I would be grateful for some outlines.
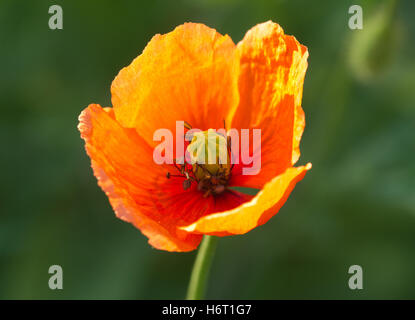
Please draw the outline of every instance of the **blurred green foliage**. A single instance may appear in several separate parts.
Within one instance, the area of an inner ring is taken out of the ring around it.
[[[346,299],[415,298],[415,58],[415,1],[398,1],[395,19],[399,26],[400,42],[393,42],[394,56],[383,70],[369,81],[362,84],[347,62],[354,32],[348,26],[348,7],[353,4],[362,4],[365,19],[371,15],[382,1],[263,0],[257,1],[220,0],[138,1],[43,1],[1,0],[0,5],[0,141],[1,145],[0,224],[0,298],[7,299],[122,299],[183,298],[195,253],[168,253],[152,249],[137,229],[115,218],[104,193],[98,188],[76,127],[79,112],[92,101],[110,107],[110,85],[117,72],[139,54],[154,34],[167,32],[186,21],[201,22],[231,36],[237,43],[254,24],[270,20],[280,23],[288,34],[292,34],[309,48],[310,55],[304,90],[303,102],[307,123],[302,143],[301,164],[311,161],[314,168],[297,187],[286,204],[270,222],[245,235],[220,239],[216,258],[214,262],[207,297],[240,299],[321,298]],[[348,288],[348,267],[354,264],[362,265],[364,273],[364,290],[354,292]],[[64,274],[64,290],[54,292],[48,288],[48,267],[54,264],[62,265]],[[48,9],[54,3],[63,7],[64,29],[52,31],[48,27]]]

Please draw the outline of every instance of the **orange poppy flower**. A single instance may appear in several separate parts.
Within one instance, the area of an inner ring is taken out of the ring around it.
[[[149,238],[149,243],[156,248],[169,251],[189,251],[198,247],[203,235],[225,236],[245,233],[267,222],[283,205],[297,182],[301,180],[312,165],[293,167],[300,155],[299,146],[305,122],[301,105],[303,82],[307,65],[308,50],[292,36],[285,35],[279,25],[269,21],[253,27],[236,46],[231,39],[202,24],[186,23],[167,34],[154,36],[141,54],[127,67],[122,69],[113,82],[111,88],[113,109],[91,104],[80,114],[78,126],[100,187],[104,190],[118,218],[130,222]],[[227,129],[261,129],[261,170],[255,175],[242,175],[243,164],[236,164],[226,171],[220,186],[209,180],[201,187],[200,176],[196,171],[177,170],[175,164],[156,164],[153,159],[153,150],[160,143],[153,140],[153,134],[159,127],[175,131],[176,121],[184,121],[202,130],[223,128],[225,122]],[[234,190],[232,186],[261,189],[255,197]],[[184,176],[188,171],[195,177],[186,185]]]

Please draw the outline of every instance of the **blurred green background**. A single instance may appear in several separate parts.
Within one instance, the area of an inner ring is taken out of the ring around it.
[[[117,72],[139,54],[154,34],[167,32],[186,21],[201,22],[231,36],[235,43],[241,40],[246,31],[257,23],[273,20],[310,49],[309,67],[306,75],[303,100],[307,124],[301,147],[302,153],[300,163],[313,162],[313,169],[297,187],[279,214],[266,224],[245,235],[221,238],[214,262],[207,297],[213,299],[257,299],[322,298],[345,299],[415,298],[415,1],[397,1],[396,13],[380,8],[386,1],[283,1],[191,0],[169,1],[30,1],[1,0],[0,5],[0,149],[0,299],[176,299],[184,297],[195,253],[169,253],[152,249],[140,232],[130,225],[116,219],[105,195],[98,187],[76,127],[80,111],[92,102],[110,106],[110,85]],[[354,264],[362,265],[364,274],[364,290],[351,291],[348,287],[348,267]],[[63,291],[48,289],[48,267],[54,264],[63,266]],[[349,8],[353,3],[363,6],[364,30],[348,29]],[[48,7],[57,3],[63,7],[63,30],[49,30]],[[380,19],[372,18],[382,9]],[[369,33],[373,29],[386,31]]]

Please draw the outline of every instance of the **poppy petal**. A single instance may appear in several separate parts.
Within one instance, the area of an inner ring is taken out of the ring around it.
[[[152,150],[140,136],[132,129],[123,128],[116,120],[112,108],[103,109],[98,105],[91,105],[80,114],[78,127],[84,140],[87,152],[91,159],[92,166],[99,185],[107,195],[114,210],[119,218],[132,224],[142,231],[149,239],[149,243],[156,248],[169,251],[189,251],[195,249],[201,240],[201,236],[188,234],[176,229],[177,225],[191,222],[205,212],[198,204],[197,199],[189,192],[183,193],[179,187],[180,181],[166,178],[166,166],[155,165],[152,156]],[[164,201],[163,197],[167,197],[178,204],[168,212],[156,209],[159,203],[172,204]],[[185,217],[180,209],[187,210],[189,205],[193,205],[192,217]]]
[[[184,230],[190,233],[216,235],[220,236],[246,233],[254,228],[267,222],[271,217],[275,215],[285,202],[298,181],[300,181],[311,167],[311,163],[305,166],[288,168],[285,172],[268,182],[260,192],[251,200],[234,209],[222,212],[211,214],[203,217],[194,223],[182,228]]]
[[[235,45],[229,36],[223,36],[214,30],[202,24],[187,23],[166,34],[154,36],[141,54],[127,67],[122,69],[111,85],[112,101],[117,119],[122,126],[135,129],[150,145],[154,146],[153,133],[160,128],[168,129],[175,133],[175,121],[186,121],[194,127],[205,131],[210,128],[218,129],[223,127],[223,123],[231,109],[235,109],[238,103],[237,78],[238,62]]]
[[[285,35],[282,28],[277,24],[270,21],[258,25],[249,30],[242,41],[238,43],[237,50],[240,56],[240,65],[239,86],[240,102],[231,122],[233,128],[261,128],[261,172],[256,175],[235,177],[235,185],[260,188],[268,181],[296,163],[300,155],[299,146],[305,123],[304,114],[301,105],[303,82],[307,66],[308,51],[306,47],[302,45],[292,36]]]

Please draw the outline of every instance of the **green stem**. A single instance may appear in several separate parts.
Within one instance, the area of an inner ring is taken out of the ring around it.
[[[198,251],[191,275],[186,298],[188,300],[200,300],[204,298],[206,283],[208,278],[213,256],[217,245],[218,238],[213,236],[204,236],[202,242]]]

